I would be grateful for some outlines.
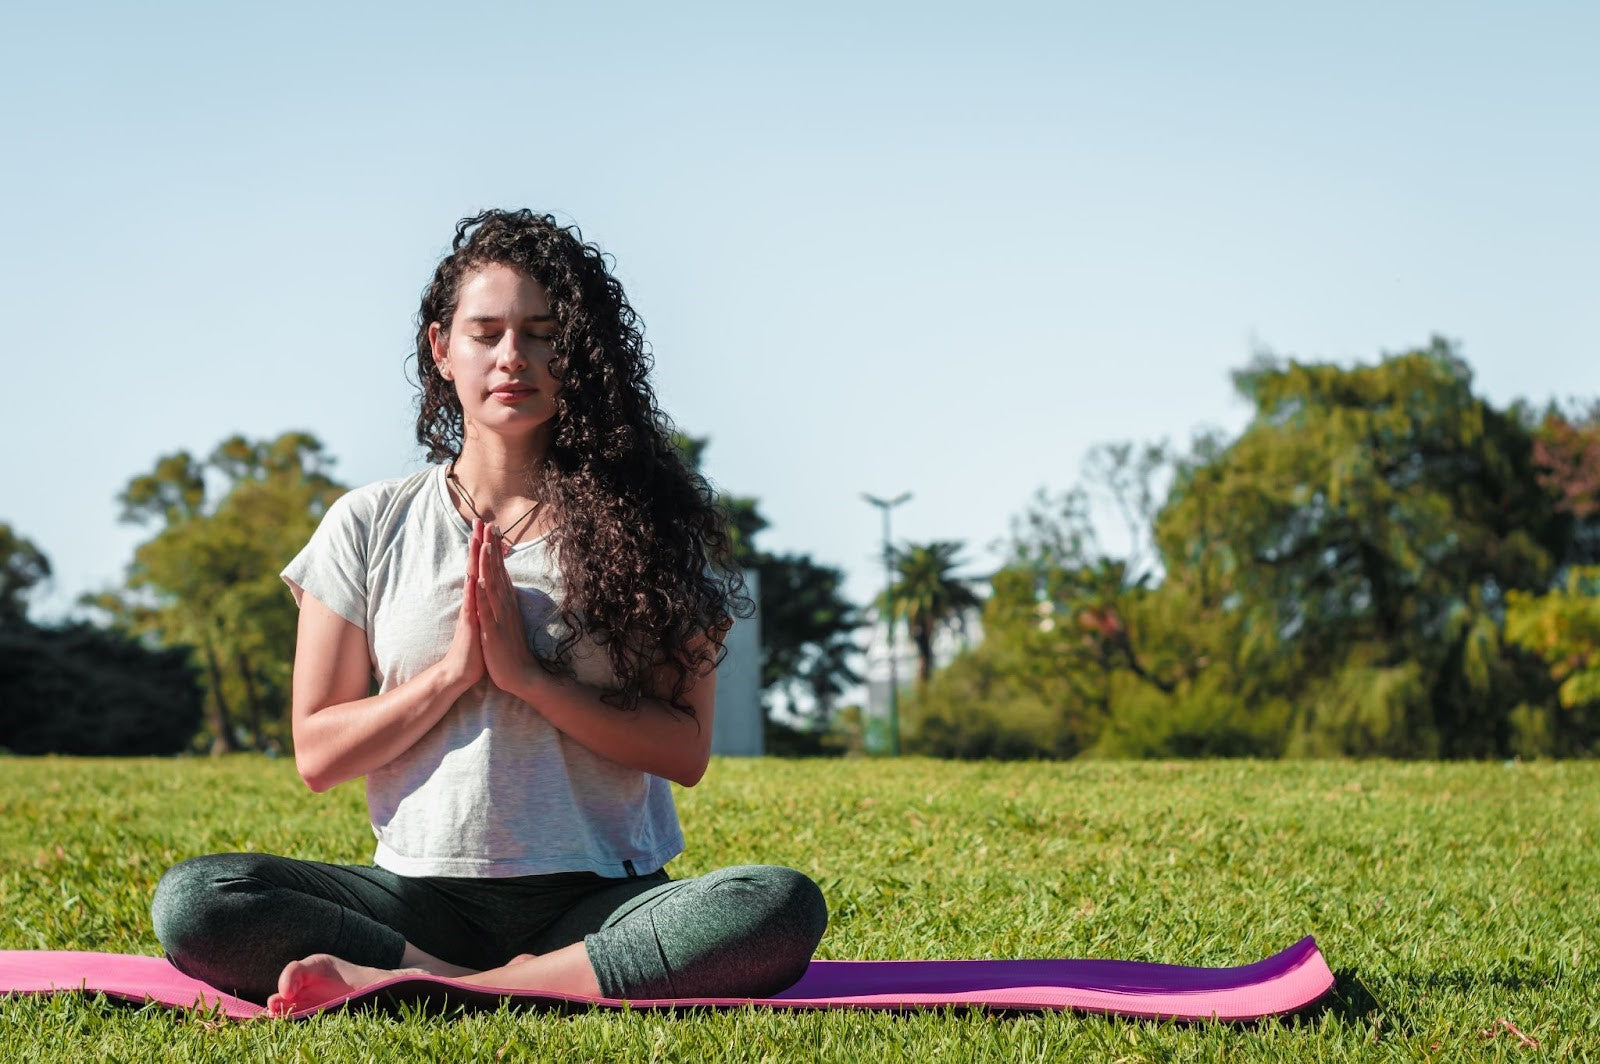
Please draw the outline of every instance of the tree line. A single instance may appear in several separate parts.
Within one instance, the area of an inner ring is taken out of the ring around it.
[[[241,750],[288,751],[292,746],[289,711],[297,610],[278,573],[306,542],[331,503],[349,489],[331,476],[334,460],[313,435],[289,431],[271,440],[225,439],[203,458],[182,450],[159,457],[149,471],[133,477],[117,498],[121,519],[150,533],[136,548],[122,586],[85,596],[78,602],[95,619],[51,627],[28,622],[27,599],[51,574],[48,557],[9,526],[0,522],[0,748],[19,753],[166,753],[190,749],[220,754]],[[766,700],[800,707],[802,724],[826,720],[839,696],[859,680],[851,661],[858,612],[842,597],[843,573],[803,554],[767,552],[755,543],[767,523],[755,498],[722,495],[734,533],[735,563],[760,575],[762,679]],[[708,441],[680,434],[677,445],[697,468]],[[778,749],[795,746],[783,740],[793,727],[774,736]]]
[[[1357,367],[1262,357],[1233,376],[1255,413],[1236,438],[1203,432],[1187,445],[1113,443],[1092,449],[1079,485],[1040,493],[1014,518],[985,597],[960,575],[962,543],[946,540],[893,547],[894,580],[876,612],[903,620],[920,662],[901,699],[905,750],[952,757],[1189,756],[1567,757],[1600,752],[1600,402],[1500,409],[1472,392],[1472,371],[1450,343],[1441,341]],[[176,451],[131,480],[118,498],[122,519],[146,530],[120,586],[82,599],[95,619],[46,628],[27,621],[27,596],[50,575],[49,559],[9,526],[0,523],[0,747],[18,752],[142,753],[178,750],[286,749],[296,610],[278,575],[340,493],[332,458],[310,434],[290,431],[270,440],[225,439],[204,458]],[[858,683],[856,633],[866,616],[842,596],[843,573],[804,554],[766,552],[757,543],[767,523],[755,498],[723,494],[739,565],[760,575],[763,697],[769,711],[768,748],[777,753],[839,752],[864,725],[859,708],[836,714],[840,700]],[[936,633],[981,609],[983,637],[944,668],[935,668]],[[1108,551],[1097,533],[1096,499],[1124,520],[1129,547]],[[708,441],[683,434],[677,445],[698,468]]]
[[[1600,743],[1600,403],[1498,408],[1472,392],[1472,371],[1450,343],[1437,338],[1428,346],[1353,367],[1262,357],[1233,378],[1255,412],[1236,439],[1203,433],[1182,451],[1163,445],[1108,444],[1092,451],[1085,482],[1058,495],[1043,490],[1015,520],[983,611],[984,640],[909,692],[903,708],[907,749],[945,756],[1055,757],[1196,755],[1482,757],[1595,754]],[[1102,549],[1089,513],[1098,495],[1126,518],[1133,547],[1119,554]]]

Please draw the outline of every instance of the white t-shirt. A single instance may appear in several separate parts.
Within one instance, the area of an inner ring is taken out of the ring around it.
[[[563,735],[526,702],[495,687],[486,675],[408,750],[366,777],[367,801],[377,843],[375,864],[401,875],[503,877],[585,870],[612,877],[652,872],[683,851],[683,839],[668,781],[613,762]],[[407,477],[385,480],[348,492],[332,505],[308,543],[281,573],[299,603],[303,591],[366,632],[373,670],[382,692],[396,687],[443,658],[451,642],[462,595],[471,530],[450,499],[443,464]],[[517,545],[506,559],[530,643],[548,656],[564,630],[560,622],[561,579],[546,542],[537,538]],[[573,665],[580,682],[605,687],[614,679],[604,652],[586,640],[574,648]]]

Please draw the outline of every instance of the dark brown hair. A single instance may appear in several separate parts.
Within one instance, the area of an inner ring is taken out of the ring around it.
[[[577,230],[527,210],[489,210],[459,222],[450,252],[439,264],[422,297],[417,320],[416,367],[420,395],[416,434],[433,462],[457,458],[463,441],[463,413],[453,384],[442,377],[433,359],[428,329],[436,321],[449,333],[463,281],[492,263],[514,268],[545,287],[554,319],[552,374],[561,381],[550,450],[530,489],[549,506],[554,521],[550,541],[565,587],[561,617],[568,630],[546,667],[570,675],[569,652],[583,636],[591,636],[606,650],[618,684],[607,700],[632,709],[642,694],[663,694],[677,710],[693,714],[684,697],[695,676],[716,666],[733,616],[752,612],[743,581],[731,560],[731,543],[725,514],[702,477],[690,467],[673,441],[674,427],[659,408],[648,376],[653,363],[640,323],[602,251]],[[658,690],[651,676],[663,667],[675,678],[669,693]]]

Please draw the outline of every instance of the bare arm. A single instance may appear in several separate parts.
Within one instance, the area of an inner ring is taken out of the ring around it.
[[[535,663],[512,681],[508,691],[529,704],[556,728],[592,751],[628,767],[669,779],[686,787],[693,787],[703,776],[709,760],[714,712],[716,673],[699,676],[685,699],[695,712],[693,719],[673,709],[664,698],[642,697],[634,711],[623,710],[602,701],[599,689],[575,681],[550,675]]]
[[[661,693],[670,692],[675,676],[670,669],[657,670],[654,697],[641,698],[635,711],[624,711],[603,701],[600,689],[546,673],[528,651],[513,588],[496,540],[490,534],[479,547],[477,603],[485,666],[494,684],[530,705],[560,731],[592,751],[625,766],[669,779],[688,788],[702,779],[709,759],[714,713],[716,677],[713,669],[697,675],[683,698],[694,711],[693,718],[674,709]]]
[[[334,613],[309,593],[302,593],[294,666],[291,718],[297,768],[310,789],[320,792],[363,775],[393,760],[419,740],[484,673],[476,617],[476,551],[469,551],[469,566],[454,640],[445,658],[389,691],[368,698],[369,662],[366,637],[362,629]]]

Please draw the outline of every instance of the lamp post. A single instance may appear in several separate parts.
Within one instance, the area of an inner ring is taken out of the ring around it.
[[[900,750],[898,712],[898,687],[894,615],[890,599],[893,582],[893,563],[890,527],[890,513],[893,508],[908,501],[912,496],[910,492],[905,492],[890,501],[862,492],[863,499],[881,509],[883,518],[883,553],[886,575],[883,612],[886,617],[886,634],[889,668],[889,743],[891,756],[898,756]]]

